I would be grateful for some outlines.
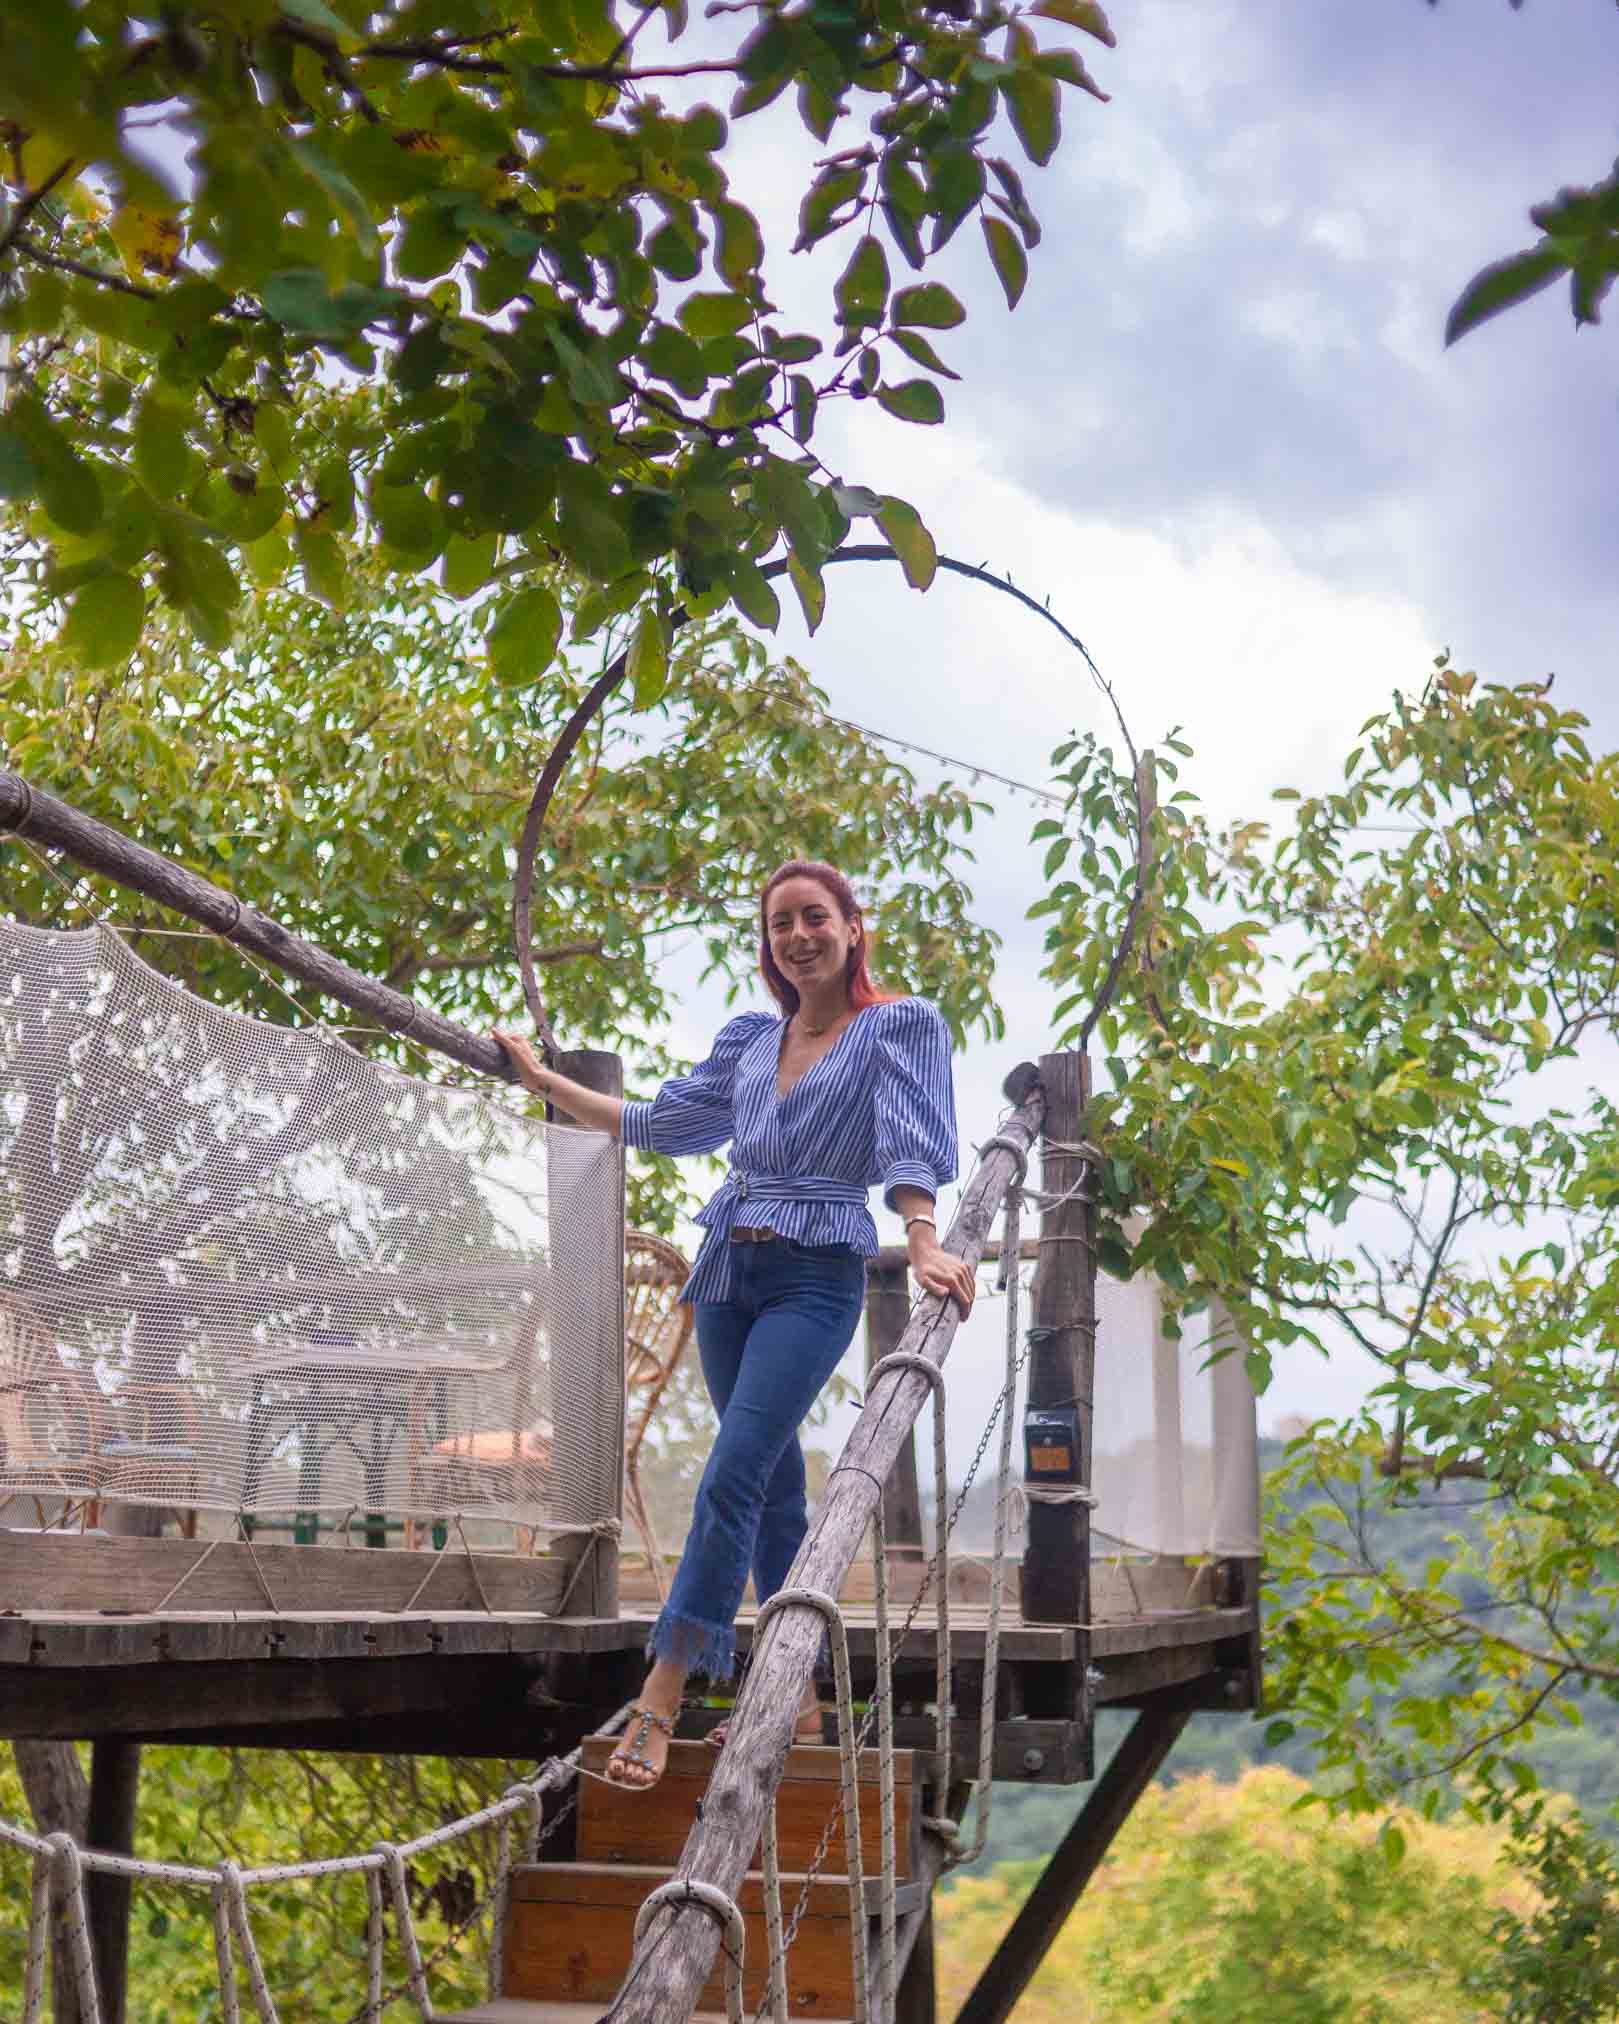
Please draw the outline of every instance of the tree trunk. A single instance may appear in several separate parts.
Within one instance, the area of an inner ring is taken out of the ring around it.
[[[67,1832],[82,1844],[87,1837],[89,1812],[89,1783],[81,1767],[74,1744],[63,1741],[18,1739],[11,1744],[37,1833]],[[52,1934],[53,2024],[81,2024],[81,2013],[71,1957],[66,1944],[65,1921],[58,1915]]]

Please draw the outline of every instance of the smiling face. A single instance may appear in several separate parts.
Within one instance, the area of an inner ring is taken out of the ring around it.
[[[831,986],[847,981],[851,951],[858,947],[864,935],[859,921],[845,918],[834,895],[816,879],[796,875],[781,881],[770,893],[764,919],[770,953],[777,966],[802,997],[819,997]]]

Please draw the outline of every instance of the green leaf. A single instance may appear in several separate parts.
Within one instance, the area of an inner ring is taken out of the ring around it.
[[[1028,157],[1038,165],[1045,165],[1055,153],[1060,137],[1060,93],[1056,82],[1031,68],[1021,68],[1000,86],[1013,127]]]
[[[1486,267],[1472,278],[1452,308],[1445,324],[1445,342],[1448,346],[1502,310],[1532,297],[1557,280],[1568,269],[1569,261],[1547,240],[1539,245]]]
[[[563,618],[560,606],[550,587],[540,582],[525,586],[503,602],[486,637],[490,663],[497,677],[506,685],[529,685],[538,679],[554,659],[561,638]]]
[[[133,459],[136,472],[156,497],[173,500],[186,494],[197,470],[197,460],[187,441],[185,412],[175,403],[149,391],[137,408],[133,425]]]
[[[677,313],[681,327],[695,339],[703,340],[731,336],[752,320],[755,308],[742,296],[734,293],[713,293],[697,292],[688,296],[681,304]]]
[[[306,588],[310,594],[334,609],[341,610],[346,602],[347,589],[345,557],[337,536],[307,522],[300,522],[294,530],[294,541]]]
[[[1126,1282],[1132,1277],[1135,1269],[1134,1259],[1131,1250],[1117,1235],[1107,1233],[1097,1236],[1097,1254],[1099,1265],[1114,1277]]]
[[[75,662],[88,670],[122,666],[138,645],[145,620],[146,592],[134,577],[124,574],[106,574],[88,581],[74,596],[59,642]]]
[[[364,198],[350,179],[306,139],[292,138],[285,143],[287,153],[318,183],[353,227],[356,242],[366,254],[375,254],[379,242],[376,226]]]
[[[632,561],[627,538],[613,495],[596,467],[570,459],[557,466],[557,489],[560,509],[559,530],[562,546],[577,565],[600,582],[611,582],[627,572]]]
[[[33,496],[37,488],[38,477],[23,437],[12,418],[0,414],[0,500],[24,499]]]
[[[442,576],[443,586],[447,594],[457,599],[467,599],[487,584],[494,570],[499,546],[499,535],[491,533],[472,537],[453,534],[445,544]]]
[[[639,709],[649,708],[661,698],[667,685],[669,669],[668,638],[664,621],[655,604],[648,602],[640,612],[627,657],[627,675],[632,687],[635,705]]]
[[[322,0],[279,0],[279,11],[288,18],[300,21],[311,27],[324,30],[343,41],[356,40],[353,29]]]
[[[897,330],[890,334],[895,345],[914,361],[950,380],[957,381],[961,377],[945,364],[929,341],[913,331]]]
[[[903,288],[894,296],[890,316],[893,324],[945,329],[955,327],[964,321],[966,313],[956,296],[942,284],[931,282]]]
[[[813,434],[819,399],[812,383],[806,376],[794,375],[790,381],[792,412],[792,431],[795,439],[802,445],[809,442]]]
[[[583,405],[613,406],[621,397],[620,388],[615,379],[594,356],[579,345],[558,325],[553,325],[549,333],[550,342],[566,377],[573,397]]]
[[[763,630],[774,631],[780,623],[780,604],[774,589],[755,563],[745,557],[733,557],[729,563],[728,578],[733,598],[739,610],[755,625]]]
[[[787,557],[787,573],[799,600],[808,631],[813,636],[823,619],[826,599],[824,580],[820,572],[809,568],[793,553]]]
[[[937,424],[944,420],[944,403],[939,389],[931,381],[911,380],[895,385],[884,385],[878,389],[877,398],[884,409],[900,419],[916,423]]]
[[[734,201],[718,205],[715,214],[718,226],[718,243],[715,259],[716,268],[734,288],[739,287],[756,273],[764,258],[763,238],[758,222],[749,210]]]
[[[889,496],[882,499],[875,517],[878,525],[899,557],[908,583],[913,589],[924,590],[930,587],[937,570],[937,548],[931,536],[915,509],[901,498]]]
[[[886,255],[880,241],[868,233],[859,242],[834,290],[838,317],[844,324],[857,327],[882,322],[888,299],[890,280]]]
[[[404,559],[423,566],[432,561],[440,551],[445,535],[443,516],[436,502],[417,484],[374,484],[370,488],[367,500],[383,545]]]
[[[1035,0],[1026,11],[1035,16],[1059,21],[1089,34],[1111,48],[1116,46],[1116,39],[1103,10],[1096,0]]]
[[[1026,284],[1028,269],[1026,253],[1017,236],[1003,220],[985,213],[982,218],[983,231],[991,259],[1006,296],[1009,309],[1015,309]]]

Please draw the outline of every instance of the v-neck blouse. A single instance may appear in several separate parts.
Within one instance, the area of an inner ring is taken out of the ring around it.
[[[775,1093],[785,1021],[772,1013],[748,1012],[726,1023],[704,1063],[664,1084],[654,1099],[625,1102],[621,1130],[625,1145],[672,1155],[706,1154],[731,1143],[730,1175],[696,1218],[706,1233],[682,1298],[692,1302],[728,1299],[732,1288],[732,1225],[764,1226],[805,1245],[844,1245],[869,1258],[878,1251],[875,1223],[866,1205],[867,1190],[880,1182],[887,1207],[897,1187],[916,1187],[936,1196],[957,1174],[958,1147],[948,1031],[937,1009],[924,999],[904,998],[865,1008],[781,1098]]]

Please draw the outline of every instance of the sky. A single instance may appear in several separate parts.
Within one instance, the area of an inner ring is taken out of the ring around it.
[[[1084,52],[1111,104],[1065,93],[1063,148],[1028,190],[1045,228],[1022,304],[1009,315],[978,242],[964,231],[939,270],[969,305],[969,323],[939,342],[966,382],[947,388],[947,427],[906,427],[864,405],[829,410],[823,454],[844,476],[911,499],[948,553],[1008,568],[1082,636],[1117,690],[1138,743],[1179,724],[1196,754],[1183,775],[1215,817],[1265,813],[1273,787],[1331,785],[1360,725],[1401,687],[1419,689],[1440,649],[1492,680],[1557,679],[1556,700],[1587,713],[1601,746],[1619,739],[1612,661],[1619,608],[1612,553],[1619,522],[1619,407],[1609,331],[1573,329],[1564,290],[1552,290],[1445,351],[1445,313],[1477,268],[1533,240],[1529,204],[1606,173],[1619,141],[1619,10],[1608,0],[1365,1],[1334,6],[1291,0],[1116,0],[1108,9],[1119,47]],[[948,578],[921,597],[886,569],[831,571],[828,619],[812,641],[789,613],[777,644],[804,661],[838,712],[1034,782],[1070,727],[1106,729],[1101,704],[1057,636],[992,593]],[[1005,938],[995,985],[1010,1031],[957,1061],[964,1139],[988,1135],[1006,1067],[1047,1047],[1052,993],[1039,979],[1039,935],[1022,915],[1042,888],[1027,836],[1036,809],[985,784],[996,806],[972,881],[981,913]],[[1369,1381],[1364,1362],[1300,1350],[1283,1362],[1259,1409],[1260,1424],[1351,1409]],[[987,1300],[954,1351],[952,1460],[959,1470],[995,1389],[1001,1316]],[[802,188],[802,161],[758,120],[735,129],[731,176],[779,231]],[[833,247],[770,272],[783,317],[824,295],[845,251]],[[691,970],[668,1043],[697,1055],[726,1009]],[[1107,1411],[1108,1343],[1098,1350],[1098,1419]]]

